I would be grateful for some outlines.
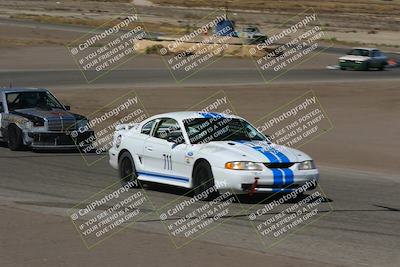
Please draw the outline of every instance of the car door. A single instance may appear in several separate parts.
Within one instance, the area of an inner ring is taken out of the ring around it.
[[[376,59],[378,63],[377,67],[381,67],[382,65],[386,65],[387,61],[387,57],[379,50],[376,50]]]
[[[137,171],[145,170],[145,165],[143,161],[144,156],[145,158],[144,151],[144,146],[147,139],[150,138],[152,130],[157,122],[159,120],[155,119],[145,123],[141,128],[139,134],[128,134],[125,138],[129,139],[128,143],[130,144],[130,149],[133,151],[135,163]]]
[[[380,58],[380,54],[378,50],[372,50],[371,53],[371,67],[376,68],[380,66],[381,65]]]
[[[6,94],[4,93],[0,93],[0,136],[2,139],[6,136],[6,132],[8,127],[10,123],[10,119],[9,108],[8,109]]]
[[[187,167],[184,160],[188,146],[184,141],[180,126],[178,122],[171,118],[162,118],[157,124],[151,137],[150,137],[145,141],[143,153],[143,162],[147,173],[141,173],[152,177],[161,182],[172,184],[188,183],[189,179],[187,172]],[[176,139],[171,138],[171,134]],[[177,137],[182,134],[182,138]],[[181,141],[174,141],[177,139]]]
[[[4,110],[3,103],[2,98],[3,100],[2,95],[0,95],[0,139],[4,138],[3,137],[3,124],[2,115],[4,112]]]

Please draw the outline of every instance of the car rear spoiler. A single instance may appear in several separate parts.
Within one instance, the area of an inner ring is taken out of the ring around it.
[[[130,123],[126,124],[120,124],[115,127],[115,130],[118,131],[125,130],[129,130],[135,127],[139,126],[139,123]]]

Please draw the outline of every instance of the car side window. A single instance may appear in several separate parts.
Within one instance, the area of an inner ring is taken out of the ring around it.
[[[175,136],[179,135],[182,136],[182,131],[180,127],[178,122],[176,120],[169,118],[165,119],[162,119],[159,123],[154,135],[154,137],[162,139],[167,140],[171,133]]]
[[[141,132],[141,133],[146,135],[150,135],[151,131],[152,128],[155,122],[155,120],[151,120],[153,121],[148,122],[142,127]]]

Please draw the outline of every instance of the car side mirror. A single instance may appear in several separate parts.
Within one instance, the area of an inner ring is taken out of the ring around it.
[[[69,111],[71,108],[71,106],[67,105],[63,106],[65,107],[65,109]]]

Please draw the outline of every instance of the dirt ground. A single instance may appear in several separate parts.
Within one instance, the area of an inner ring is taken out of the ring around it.
[[[295,261],[297,266],[319,266],[323,263],[313,262],[302,259],[285,256],[278,256],[267,253],[253,252],[195,240],[191,245],[178,250],[171,245],[171,241],[168,236],[144,231],[130,227],[121,234],[115,236],[103,244],[92,250],[88,250],[77,235],[72,234],[75,230],[68,217],[45,215],[38,213],[0,205],[0,212],[7,220],[0,220],[0,228],[4,234],[1,238],[2,242],[1,247],[6,247],[8,253],[0,249],[0,263],[2,267],[11,266],[129,266],[144,266],[148,267],[161,266],[173,262],[175,266],[234,266],[242,266],[251,262],[253,266],[264,266],[265,261],[274,266],[291,266]],[[144,251],[151,251],[158,256],[155,257],[148,253],[141,253]],[[324,266],[335,266],[324,263]]]
[[[53,46],[44,46],[28,47],[21,46],[19,47],[5,47],[0,49],[0,70],[23,70],[46,69],[56,70],[69,69],[77,69],[77,66],[70,53],[65,47]],[[165,68],[165,65],[159,55],[147,55],[141,54],[133,60],[130,60],[119,67],[121,69],[152,68]],[[294,67],[303,69],[318,68],[324,69],[328,65],[333,65],[337,64],[338,56],[337,54],[329,54],[325,53],[314,57],[298,66]],[[212,64],[216,67],[226,67],[245,68],[254,67],[254,64],[250,58],[246,58],[242,59],[238,57],[230,57]],[[3,85],[0,80],[0,86],[5,86]]]
[[[202,18],[219,8],[229,7],[228,17],[235,21],[238,30],[249,24],[258,26],[262,32],[268,33],[277,28],[283,29],[287,20],[308,9],[313,8],[319,19],[319,24],[333,41],[353,45],[367,45],[399,47],[400,15],[399,17],[400,1],[361,0],[354,3],[340,0],[328,1],[311,1],[307,0],[297,1],[290,0],[280,1],[253,1],[249,2],[239,1],[230,1],[225,4],[217,1],[193,1],[153,0],[154,4],[161,4],[153,6],[152,1],[127,1],[123,0],[97,1],[10,1],[0,0],[0,18],[15,18],[46,23],[65,23],[91,25],[96,25],[96,21],[101,22],[112,19],[119,18],[134,8],[138,11],[140,20],[146,23],[149,31],[164,32],[168,34],[180,33],[191,27]],[[5,42],[7,35],[0,37],[0,44]],[[52,43],[51,37],[47,42]],[[174,16],[169,15],[173,12]]]

